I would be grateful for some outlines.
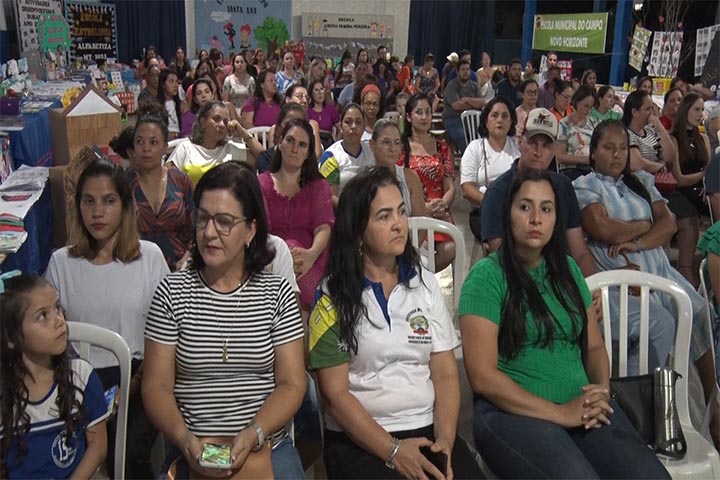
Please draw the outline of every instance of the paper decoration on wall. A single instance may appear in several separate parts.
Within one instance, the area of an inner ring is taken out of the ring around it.
[[[651,31],[640,26],[636,26],[634,31],[632,44],[629,55],[629,65],[635,69],[641,71],[643,63],[652,33]]]
[[[648,65],[648,75],[655,77],[663,77],[670,78],[676,76],[678,68],[683,38],[683,32],[669,32],[655,31],[653,37],[652,51],[650,62]]]
[[[53,13],[62,15],[62,0],[17,0],[16,6],[18,30],[20,38],[21,51],[36,49],[39,47],[37,28],[37,24],[43,14],[49,13]]]
[[[695,54],[695,60],[694,75],[699,76],[702,74],[704,66],[708,58],[708,54],[715,34],[720,31],[720,24],[709,27],[696,30],[697,31]]]

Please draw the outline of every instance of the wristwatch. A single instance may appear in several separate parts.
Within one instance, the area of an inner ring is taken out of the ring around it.
[[[265,438],[261,426],[256,422],[254,422],[247,427],[248,428],[254,429],[258,439],[257,444],[251,451],[259,451],[263,446]]]
[[[398,452],[401,440],[400,440],[392,436],[391,445],[391,451],[390,455],[385,463],[385,466],[390,469],[395,470],[395,458]]]

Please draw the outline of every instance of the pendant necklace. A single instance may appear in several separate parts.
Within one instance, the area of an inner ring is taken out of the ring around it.
[[[222,331],[221,337],[224,336],[225,338],[223,342],[221,353],[222,363],[228,363],[229,359],[229,339],[232,332],[238,319],[237,314],[239,307],[240,303],[242,299],[241,293],[250,277],[248,277],[245,282],[241,281],[238,285],[236,292],[240,296],[236,305],[235,312],[235,316],[230,324],[228,329]],[[217,330],[220,331],[220,320],[216,316],[216,322]]]

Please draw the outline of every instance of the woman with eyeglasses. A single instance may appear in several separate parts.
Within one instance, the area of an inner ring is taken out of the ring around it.
[[[328,148],[334,141],[332,134],[333,127],[339,134],[340,128],[340,116],[334,104],[328,101],[327,89],[321,80],[314,80],[307,86],[310,93],[310,102],[307,110],[308,118],[317,122],[320,130],[320,135],[322,142],[324,148]]]
[[[516,131],[516,136],[519,142],[522,141],[524,133],[526,120],[530,111],[536,108],[539,96],[539,87],[537,81],[532,79],[524,80],[520,87],[520,91],[522,95],[522,102],[515,110],[517,120]]]
[[[403,136],[404,149],[397,163],[405,167],[413,169],[418,175],[422,183],[426,205],[429,215],[437,219],[453,223],[452,215],[450,210],[455,198],[454,173],[454,164],[447,143],[443,140],[437,140],[429,133],[432,121],[432,108],[430,99],[423,92],[412,96],[407,102],[405,116],[406,124]],[[435,233],[435,257],[436,271],[441,271],[451,263],[455,256],[455,243],[447,235]]]
[[[308,313],[314,304],[315,292],[327,262],[327,247],[334,218],[330,188],[319,172],[317,158],[315,154],[315,139],[310,125],[305,119],[296,119],[288,122],[282,130],[280,143],[276,149],[269,172],[262,173],[259,177],[267,212],[270,233],[283,238],[290,248],[294,263],[294,268],[300,290],[300,300],[301,310]]]
[[[244,478],[302,478],[303,472],[299,456],[285,427],[300,406],[306,387],[304,370],[302,321],[291,286],[286,279],[266,270],[276,254],[268,245],[268,227],[261,193],[255,173],[233,161],[207,171],[198,184],[193,197],[197,207],[194,214],[195,246],[190,267],[167,276],[155,291],[145,327],[146,369],[142,387],[149,417],[173,448],[168,458],[178,457],[173,465],[176,479],[218,477],[231,478],[244,474]],[[208,469],[198,463],[205,442],[230,445],[232,464],[226,469]]]
[[[463,197],[470,202],[472,209],[469,215],[469,223],[472,232],[478,242],[482,242],[481,227],[481,208],[485,193],[491,182],[510,169],[514,160],[520,157],[518,141],[515,132],[517,121],[510,101],[501,95],[489,101],[481,113],[478,132],[479,138],[471,142],[466,149],[462,157],[460,170],[461,174],[460,184]],[[530,80],[534,84],[537,92],[537,85],[534,81]]]
[[[569,82],[555,78],[554,83],[554,104],[550,110],[559,122],[564,118],[571,114],[573,110],[570,103],[574,92],[572,86]]]
[[[559,122],[556,151],[556,160],[559,164],[560,171],[572,179],[590,172],[589,157],[590,140],[596,124],[588,115],[595,104],[596,98],[596,91],[588,85],[581,85],[574,93],[571,102],[572,112]]]
[[[286,90],[283,102],[283,106],[293,103],[300,105],[307,112],[310,99],[307,89],[302,84],[293,84]],[[318,158],[321,154],[323,149],[320,137],[320,128],[317,122],[313,119],[309,119],[306,114],[305,118],[310,124],[313,130],[313,134],[315,139],[315,153]],[[272,126],[268,135],[268,141],[269,147],[275,147],[279,142],[279,138],[280,132],[275,124]],[[277,122],[280,123],[280,117]]]
[[[320,57],[315,57],[311,62],[308,75],[306,79],[306,84],[311,94],[311,101],[314,96],[312,85],[318,80],[324,88],[323,92],[326,104],[334,105],[334,101],[332,95],[332,90],[331,77],[328,73],[327,69],[327,65],[324,59]]]
[[[383,99],[380,88],[374,83],[369,83],[362,88],[360,95],[360,104],[363,112],[365,127],[361,139],[362,142],[369,142],[373,133],[373,127],[378,118],[382,118],[384,107]]]

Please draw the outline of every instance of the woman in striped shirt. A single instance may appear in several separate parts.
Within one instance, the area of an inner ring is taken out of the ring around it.
[[[191,471],[204,476],[218,476],[218,470],[202,468],[198,462],[204,442],[231,444],[232,465],[220,475],[226,477],[238,474],[253,451],[267,452],[266,441],[272,445],[272,466],[275,478],[302,478],[300,459],[284,427],[299,408],[305,391],[302,321],[295,297],[288,281],[264,270],[275,254],[267,245],[268,226],[259,185],[253,172],[231,161],[207,171],[198,184],[194,196],[197,207],[194,217],[196,235],[192,266],[169,276],[158,286],[151,304],[146,326],[146,364],[143,393],[149,416],[156,426],[179,451],[176,478],[187,478]]]

